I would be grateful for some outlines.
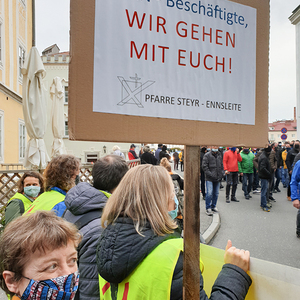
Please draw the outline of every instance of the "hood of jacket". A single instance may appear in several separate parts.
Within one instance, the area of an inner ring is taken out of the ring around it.
[[[161,243],[166,240],[173,238],[180,238],[180,234],[177,232],[163,236],[159,236],[154,233],[149,223],[146,224],[141,232],[143,236],[139,235],[136,231],[132,219],[127,217],[119,217],[113,224],[109,224],[100,237],[97,249],[97,265],[98,271],[102,278],[111,283],[120,283],[132,272],[147,255]]]
[[[82,182],[77,185],[69,190],[65,198],[65,204],[68,210],[74,215],[81,215],[90,211],[94,210],[98,210],[104,207],[107,201],[106,195],[99,190],[93,187],[87,182]]]

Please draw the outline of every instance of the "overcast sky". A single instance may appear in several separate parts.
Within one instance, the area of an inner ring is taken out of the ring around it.
[[[296,7],[300,4],[300,0],[271,0],[271,22],[270,51],[269,98],[269,121],[274,121],[280,119],[289,119],[293,118],[293,109],[296,104],[296,69],[295,64],[296,60],[295,53],[295,26],[291,24],[288,18]],[[40,53],[46,48],[53,44],[57,44],[61,51],[69,51],[69,10],[70,0],[64,0],[36,0],[36,41],[37,47]]]

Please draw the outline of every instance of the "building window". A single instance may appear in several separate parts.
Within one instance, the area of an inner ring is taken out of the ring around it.
[[[68,86],[66,86],[64,87],[65,97],[65,104],[69,103],[68,102]]]
[[[278,138],[281,138],[281,134],[278,134]]]
[[[274,140],[274,134],[271,134],[270,137],[271,140]]]
[[[2,111],[0,111],[0,161],[2,161],[3,163],[4,157],[4,112]]]
[[[295,134],[292,134],[292,138],[295,138]]]
[[[26,144],[26,136],[27,136],[25,124],[23,120],[19,120],[19,159],[20,161],[24,160],[25,156]]]
[[[25,51],[20,45],[19,48],[19,77],[22,78],[22,74],[21,70],[24,64],[25,60]]]
[[[68,137],[69,136],[68,125],[68,121],[65,121],[65,137]]]
[[[99,156],[99,153],[97,152],[93,152],[95,153],[86,153],[85,158],[86,158],[86,162],[89,163],[94,163],[98,160]]]

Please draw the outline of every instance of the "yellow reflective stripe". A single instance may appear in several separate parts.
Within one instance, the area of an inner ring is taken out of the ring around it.
[[[101,190],[98,191],[102,192],[108,199],[111,195],[111,194],[105,191]]]

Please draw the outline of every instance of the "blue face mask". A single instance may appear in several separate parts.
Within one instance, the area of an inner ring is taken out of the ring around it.
[[[179,205],[178,200],[175,194],[174,198],[175,206],[175,210],[174,210],[168,212],[170,216],[173,220],[177,217],[178,211],[178,203]]]
[[[76,272],[71,274],[50,279],[41,281],[37,281],[24,277],[30,280],[30,281],[22,296],[21,295],[21,300],[45,300],[66,299],[71,300],[75,298],[75,295],[78,288],[79,276],[78,272]]]
[[[219,150],[217,149],[212,149],[212,152],[217,152]]]
[[[35,198],[39,195],[40,191],[40,186],[27,186],[25,187],[24,188],[24,193],[28,196],[34,198]]]

